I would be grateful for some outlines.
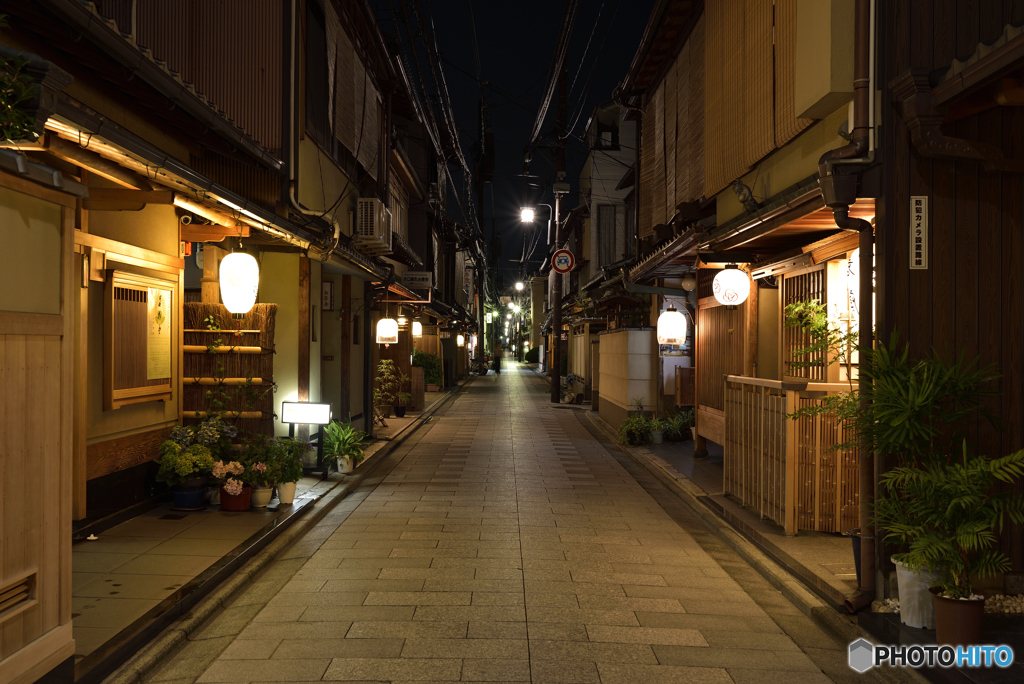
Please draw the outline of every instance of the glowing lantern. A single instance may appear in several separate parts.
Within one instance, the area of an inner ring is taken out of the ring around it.
[[[219,273],[221,297],[226,308],[233,314],[240,316],[250,311],[254,305],[257,297],[259,282],[259,267],[255,258],[248,254],[241,252],[227,254],[221,261]]]
[[[692,274],[687,274],[682,278],[681,283],[683,289],[687,291],[693,291],[697,285],[697,281],[696,277]]]
[[[383,318],[378,321],[376,328],[376,343],[387,345],[398,342],[398,334],[399,328],[398,323],[395,319],[387,318]]]
[[[412,333],[413,337],[421,337],[423,333],[422,332],[422,323],[415,321],[412,324]]]
[[[748,276],[734,265],[730,265],[716,275],[713,282],[713,293],[717,301],[721,304],[734,307],[742,303],[747,299],[750,289],[750,280]]]
[[[456,339],[457,343],[457,346],[462,347],[465,345],[465,339],[464,335],[460,334],[458,334]]]
[[[666,345],[684,345],[687,332],[687,323],[685,317],[673,307],[670,306],[667,310],[661,313],[658,319],[657,326],[657,339],[659,344]]]

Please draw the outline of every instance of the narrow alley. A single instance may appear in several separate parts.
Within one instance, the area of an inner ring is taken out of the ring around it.
[[[582,412],[550,406],[545,382],[532,371],[511,364],[506,373],[472,379],[454,400],[396,451],[354,492],[148,680],[154,682],[388,681],[595,682],[803,682],[864,680],[846,666],[846,645],[834,642],[704,527],[695,515],[616,448],[607,449],[588,429]]]

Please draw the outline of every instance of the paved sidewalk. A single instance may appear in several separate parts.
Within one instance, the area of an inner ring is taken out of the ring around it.
[[[393,456],[391,469],[341,505],[310,535],[148,681],[177,683],[321,681],[399,682],[414,681],[631,683],[636,682],[826,682],[855,680],[845,665],[845,646],[831,641],[728,549],[716,547],[712,535],[649,476],[642,484],[586,428],[573,411],[552,409],[542,382],[511,365],[499,376],[479,376]]]

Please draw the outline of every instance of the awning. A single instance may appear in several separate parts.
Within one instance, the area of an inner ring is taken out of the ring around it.
[[[633,282],[641,282],[664,277],[680,277],[683,273],[691,270],[696,256],[696,251],[700,236],[696,229],[691,227],[629,271],[629,279]]]

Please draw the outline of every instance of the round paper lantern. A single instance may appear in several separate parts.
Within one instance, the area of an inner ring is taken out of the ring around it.
[[[241,315],[250,311],[255,304],[259,283],[259,267],[255,258],[247,253],[236,252],[226,255],[221,261],[219,273],[221,298],[225,306],[232,314]]]
[[[398,332],[399,328],[398,323],[395,319],[387,318],[383,318],[378,321],[376,328],[376,343],[386,345],[398,342]]]
[[[692,291],[696,288],[697,284],[697,280],[694,274],[686,274],[681,280],[681,285],[684,290],[688,291]]]
[[[412,324],[412,333],[413,337],[422,337],[422,324],[415,320]]]
[[[660,314],[657,324],[657,339],[659,344],[666,345],[684,345],[687,332],[687,323],[685,317],[673,307],[669,307],[668,309]]]
[[[713,293],[717,301],[721,304],[729,306],[736,306],[743,303],[747,299],[750,289],[750,280],[746,273],[733,266],[720,271],[715,277],[713,283]]]
[[[457,346],[462,347],[465,345],[465,339],[464,335],[460,334],[458,334],[456,339],[457,341]]]

